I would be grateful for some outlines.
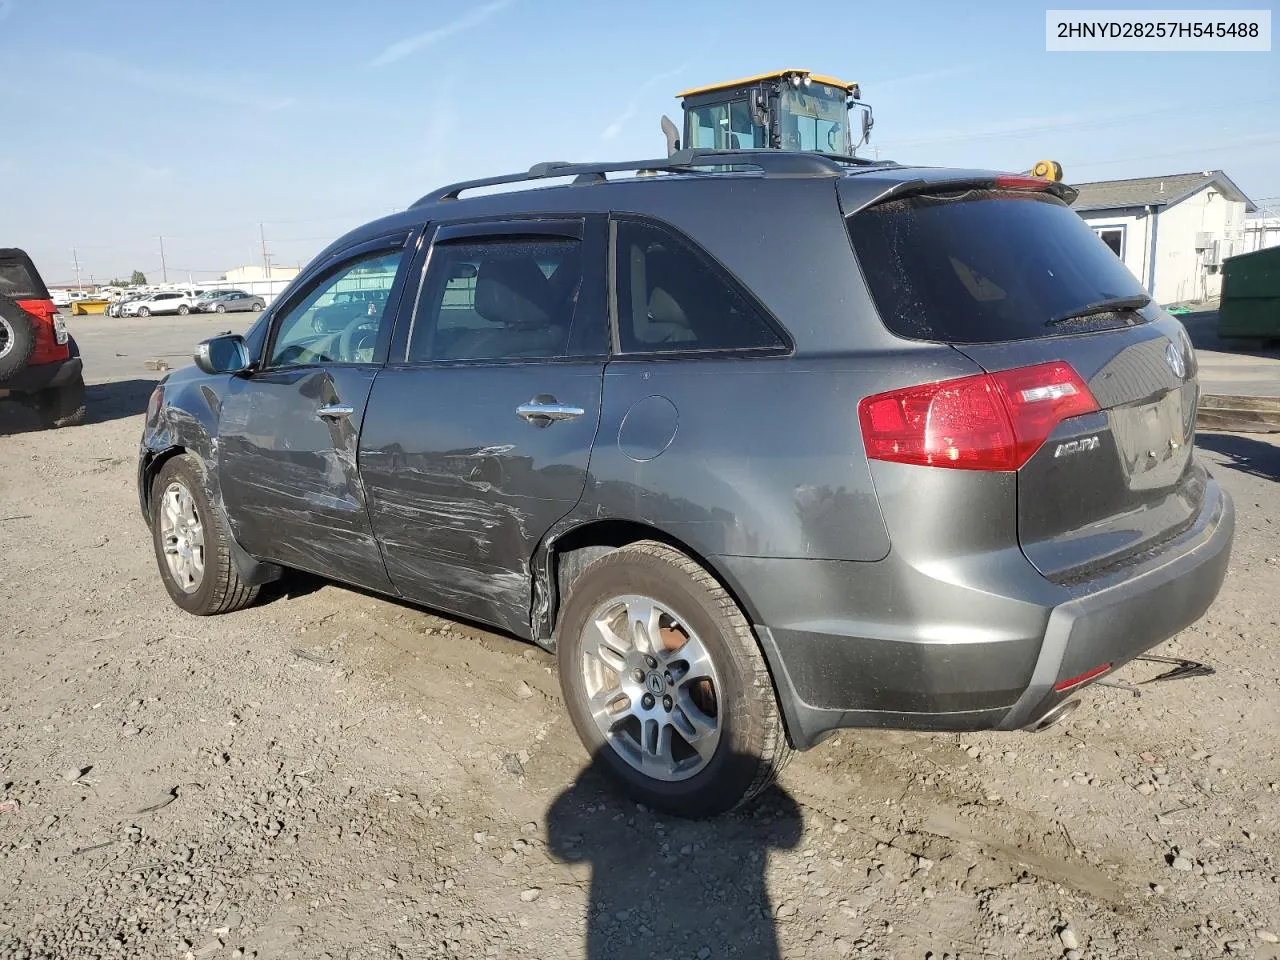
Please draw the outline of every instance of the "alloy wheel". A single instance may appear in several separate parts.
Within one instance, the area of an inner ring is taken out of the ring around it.
[[[203,579],[205,563],[205,546],[203,529],[190,490],[181,482],[175,481],[170,483],[163,493],[160,514],[160,531],[165,559],[172,579],[186,593],[193,593],[198,590]]]
[[[671,782],[685,780],[702,771],[714,756],[723,730],[719,704],[720,682],[713,658],[702,640],[666,606],[647,596],[629,595],[613,598],[600,605],[587,622],[583,638],[581,667],[591,716],[613,750],[632,767],[654,779]]]

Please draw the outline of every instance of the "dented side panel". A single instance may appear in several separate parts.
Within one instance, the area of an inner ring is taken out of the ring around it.
[[[327,367],[283,368],[229,381],[223,393],[217,457],[223,496],[234,537],[250,555],[394,594],[373,534],[357,464],[359,433],[377,366],[335,365]],[[317,411],[332,404],[352,407],[350,416],[322,417]]]
[[[571,511],[582,494],[599,418],[603,361],[535,363],[442,365],[386,369],[376,379],[366,416],[359,458],[375,531],[382,544],[388,572],[402,595],[424,604],[501,626],[528,637],[531,590],[530,560],[539,541],[554,523]],[[583,409],[579,417],[542,426],[519,417],[516,408],[542,394]]]

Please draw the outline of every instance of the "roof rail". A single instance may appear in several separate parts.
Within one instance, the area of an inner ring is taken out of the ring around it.
[[[823,153],[764,149],[723,150],[685,149],[664,158],[633,161],[575,163],[560,161],[547,161],[535,164],[528,171],[452,183],[424,195],[410,206],[416,207],[436,202],[455,200],[466,190],[554,178],[574,177],[574,185],[606,182],[608,173],[635,171],[694,172],[701,168],[719,166],[756,167],[764,177],[795,178],[840,176],[849,166],[886,165],[885,161],[873,161],[858,157],[831,155]]]

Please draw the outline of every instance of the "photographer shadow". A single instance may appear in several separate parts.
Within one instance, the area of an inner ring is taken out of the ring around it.
[[[547,814],[548,847],[553,856],[567,863],[587,863],[591,869],[585,956],[590,960],[641,960],[737,956],[766,959],[782,957],[776,933],[775,909],[767,891],[766,872],[770,850],[796,848],[803,832],[799,807],[791,796],[775,785],[744,810],[707,820],[685,820],[651,812],[620,796],[596,759],[553,803]]]

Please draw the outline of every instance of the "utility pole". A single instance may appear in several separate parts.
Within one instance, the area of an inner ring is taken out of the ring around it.
[[[162,266],[162,282],[167,283],[167,267],[165,259],[163,236],[159,236],[160,251],[160,255]]]
[[[73,250],[73,261],[77,282],[77,290],[83,292],[81,281],[81,275],[80,266],[78,262],[78,255],[75,247]]]
[[[269,281],[271,276],[270,261],[265,238],[264,223],[259,223],[263,265],[263,278]]]

